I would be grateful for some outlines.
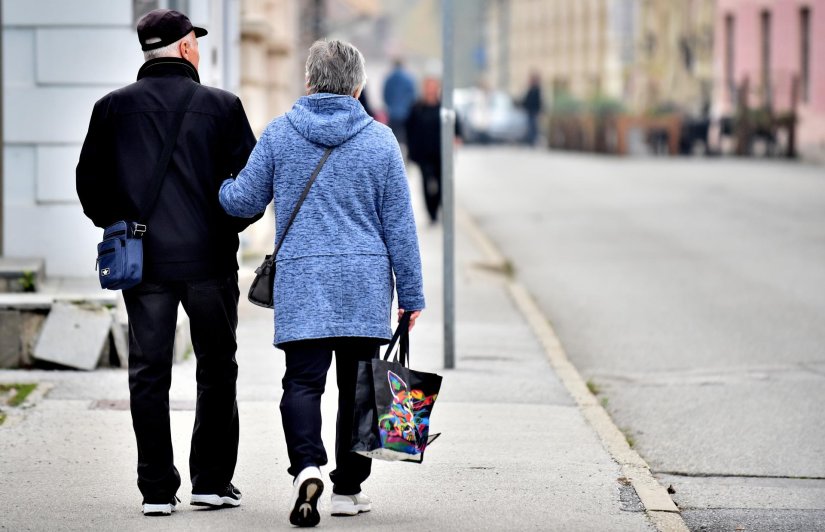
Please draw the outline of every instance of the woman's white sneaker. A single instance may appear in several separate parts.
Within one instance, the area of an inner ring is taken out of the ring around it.
[[[299,473],[293,484],[293,490],[289,507],[290,511],[289,520],[291,524],[300,527],[315,527],[320,521],[320,515],[318,511],[318,500],[322,493],[324,488],[319,467],[307,467]]]
[[[332,505],[332,516],[354,516],[371,510],[371,500],[362,491],[355,495],[342,495],[333,493],[331,497]]]

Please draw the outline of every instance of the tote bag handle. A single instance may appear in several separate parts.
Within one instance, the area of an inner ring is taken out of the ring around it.
[[[401,318],[392,338],[386,350],[383,360],[388,362],[396,343],[399,343],[399,349],[393,357],[393,362],[400,363],[402,366],[409,367],[409,327],[412,311],[405,311]]]

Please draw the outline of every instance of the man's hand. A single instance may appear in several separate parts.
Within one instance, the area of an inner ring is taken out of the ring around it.
[[[415,325],[416,320],[420,315],[422,311],[413,311],[410,317],[410,322],[408,331],[412,331],[412,330]],[[398,309],[398,318],[399,323],[405,311],[404,309]]]

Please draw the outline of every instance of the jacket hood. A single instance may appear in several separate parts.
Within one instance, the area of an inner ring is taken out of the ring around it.
[[[354,136],[373,121],[358,101],[354,97],[332,94],[320,93],[302,97],[295,103],[291,111],[286,114],[288,120],[302,136],[311,142],[328,147],[338,146]]]

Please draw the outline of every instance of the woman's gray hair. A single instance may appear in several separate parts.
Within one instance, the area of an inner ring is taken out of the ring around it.
[[[318,40],[311,46],[306,64],[306,84],[309,93],[328,93],[352,96],[361,88],[366,81],[365,61],[363,56],[359,50],[351,44],[340,40]]]

